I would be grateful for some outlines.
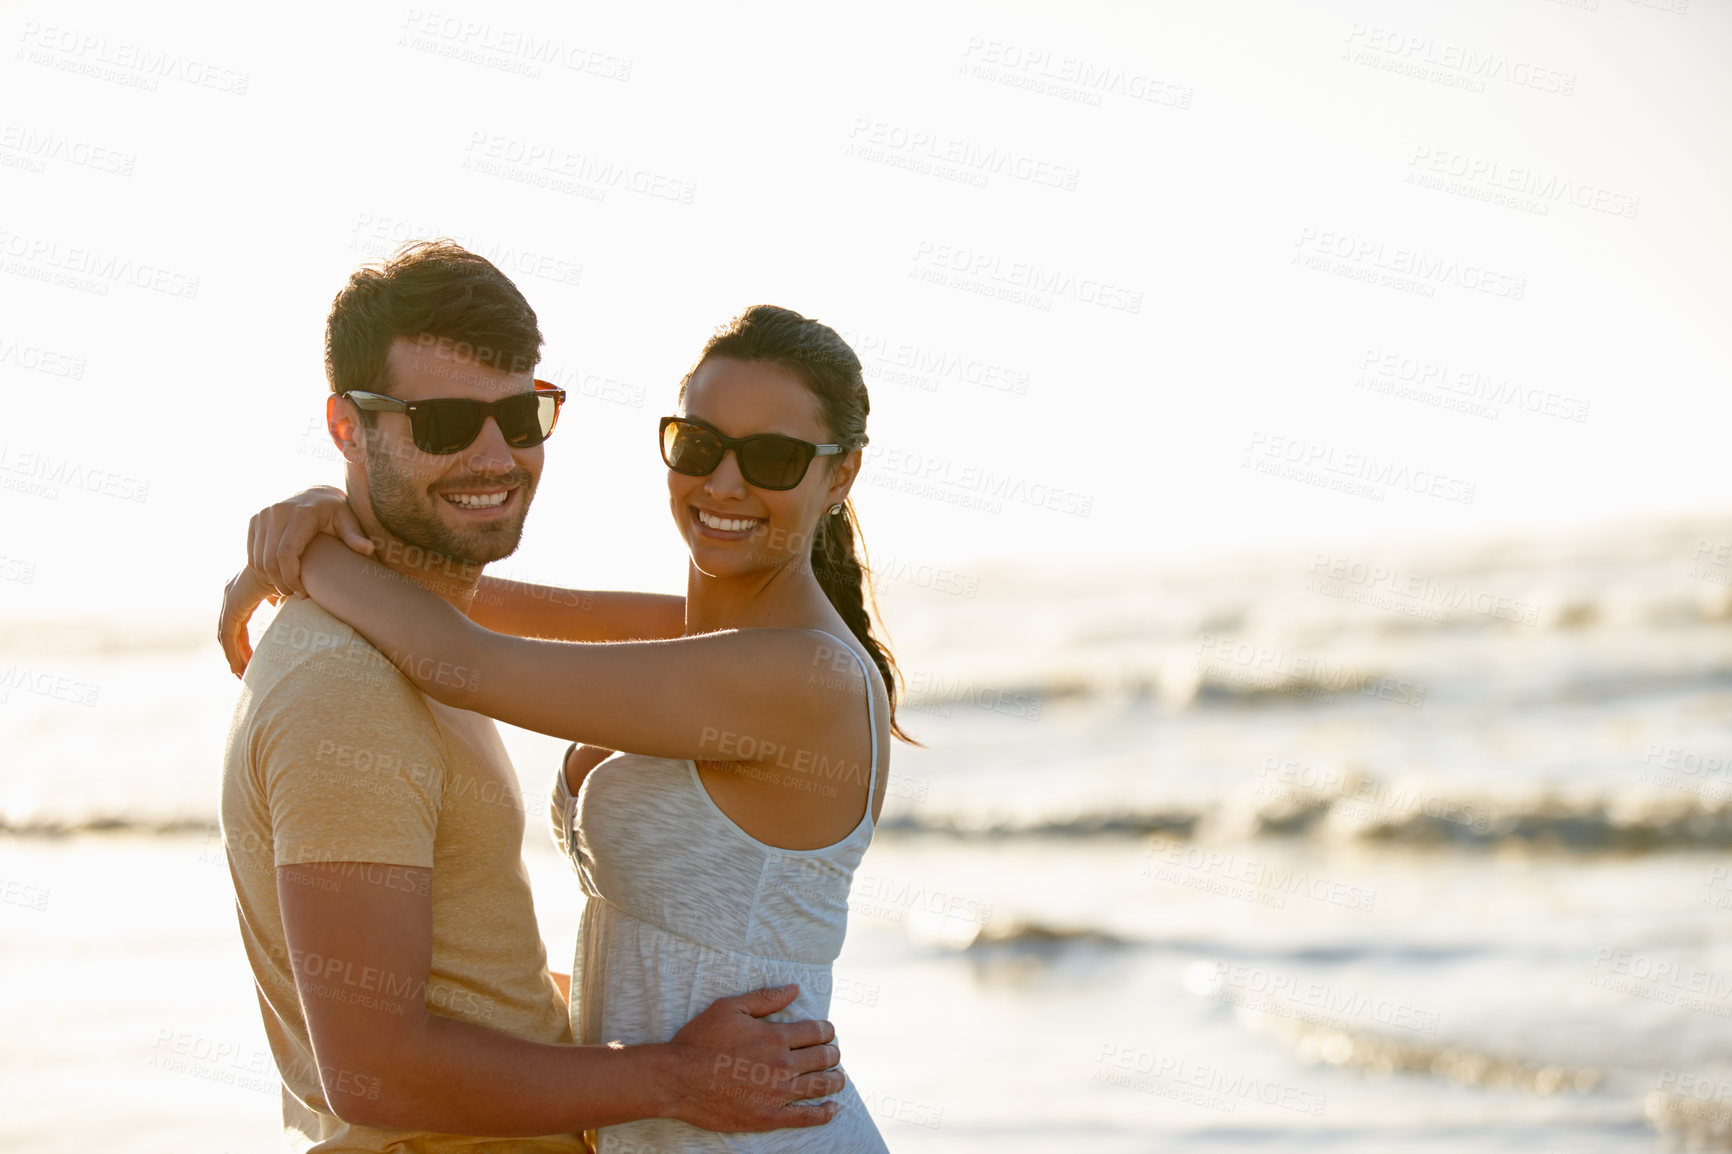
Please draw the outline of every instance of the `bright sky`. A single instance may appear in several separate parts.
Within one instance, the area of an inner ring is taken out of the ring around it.
[[[1587,523],[1614,514],[1726,508],[1732,175],[1724,143],[1732,93],[1732,6],[1712,0],[1247,3],[884,4],[833,11],[807,4],[602,5],[309,3],[241,18],[231,5],[0,4],[0,393],[0,617],[108,613],[141,596],[173,613],[212,614],[255,508],[340,473],[321,429],[325,309],[350,270],[407,238],[447,234],[496,259],[537,307],[548,339],[542,371],[572,392],[521,552],[497,571],[581,585],[681,588],[684,568],[652,439],[680,376],[711,329],[750,303],[783,303],[842,329],[868,364],[874,447],[857,497],[869,543],[884,560],[963,565],[984,556],[1047,563]]]

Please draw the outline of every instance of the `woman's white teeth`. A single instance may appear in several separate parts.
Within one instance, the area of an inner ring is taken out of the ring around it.
[[[754,527],[761,519],[739,519],[721,518],[700,509],[698,515],[701,523],[710,528],[722,531],[732,532],[743,531]]]
[[[496,507],[502,505],[509,496],[509,491],[501,491],[494,493],[485,494],[465,493],[449,493],[445,495],[448,500],[461,507],[475,509]]]

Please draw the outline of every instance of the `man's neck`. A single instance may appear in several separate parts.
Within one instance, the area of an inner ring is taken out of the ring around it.
[[[374,558],[404,578],[429,590],[464,613],[469,613],[484,567],[477,562],[461,561],[420,546],[409,544],[381,530],[368,533],[375,546]]]
[[[484,567],[482,563],[457,559],[426,547],[403,541],[383,528],[372,514],[372,509],[357,509],[356,514],[367,536],[374,544],[374,559],[404,578],[429,590],[464,613],[469,613]]]

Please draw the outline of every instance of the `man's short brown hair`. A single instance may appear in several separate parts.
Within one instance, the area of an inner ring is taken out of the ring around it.
[[[353,390],[390,393],[386,356],[396,338],[439,338],[447,349],[454,346],[478,364],[512,373],[530,373],[539,362],[542,338],[534,311],[510,279],[485,258],[468,251],[449,239],[408,242],[383,264],[358,268],[334,299],[328,318],[325,345],[325,368],[332,392],[341,394]]]

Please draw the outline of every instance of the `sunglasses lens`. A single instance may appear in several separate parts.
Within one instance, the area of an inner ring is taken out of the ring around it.
[[[811,458],[810,446],[794,439],[775,436],[763,436],[749,439],[740,449],[741,470],[747,481],[761,488],[783,490],[795,487],[803,477]]]
[[[526,393],[507,398],[498,404],[495,414],[502,435],[509,445],[519,448],[532,447],[541,443],[551,431],[557,416],[557,403],[552,396],[536,393]]]
[[[561,395],[545,391],[539,391],[534,394],[536,402],[536,419],[542,440],[550,436],[556,426],[560,410]]]
[[[426,453],[441,455],[457,452],[472,442],[478,434],[484,418],[475,402],[453,399],[441,399],[416,404],[412,412],[412,431],[416,445]]]
[[[702,427],[679,421],[671,421],[663,428],[661,447],[664,461],[671,470],[693,476],[703,476],[714,470],[722,455],[722,447],[717,439]]]

